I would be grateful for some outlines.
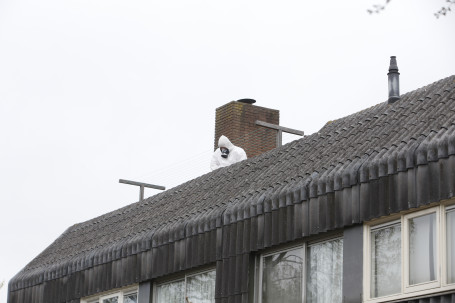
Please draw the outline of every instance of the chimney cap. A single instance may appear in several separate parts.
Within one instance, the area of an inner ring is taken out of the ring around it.
[[[396,56],[391,56],[390,58],[389,73],[398,73],[399,75],[397,63]]]
[[[396,56],[391,56],[390,59],[389,71],[387,75],[388,75],[388,90],[389,92],[388,97],[389,95],[388,102],[389,104],[393,103],[400,99],[399,84],[399,78],[400,72],[399,74],[397,63]]]
[[[245,98],[237,100],[237,102],[240,102],[249,104],[253,104],[257,101],[256,100],[248,98]]]

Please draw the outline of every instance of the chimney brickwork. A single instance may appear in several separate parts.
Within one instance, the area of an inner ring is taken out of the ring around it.
[[[215,140],[214,144],[215,150],[218,146],[218,140],[221,135],[227,136],[234,145],[244,148],[248,158],[261,154],[276,147],[276,143],[277,131],[272,129],[266,128],[255,124],[256,120],[279,125],[279,110],[271,109],[237,101],[233,101],[216,109],[215,134]]]

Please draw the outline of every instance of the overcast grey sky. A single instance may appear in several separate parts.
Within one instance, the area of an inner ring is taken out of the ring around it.
[[[400,69],[402,94],[455,73],[455,12],[438,20],[432,15],[446,2],[442,0],[393,0],[380,15],[368,15],[365,11],[380,0],[325,1],[153,0],[0,0],[0,240],[0,280],[10,279],[70,226],[136,201],[139,189],[118,183],[119,178],[129,179],[172,187],[209,171],[209,163],[213,145],[215,109],[230,101],[248,97],[256,99],[258,105],[281,110],[281,125],[302,130],[309,134],[317,131],[328,121],[342,117],[386,100],[389,57],[395,54]],[[0,302],[6,302],[6,286],[0,292]],[[150,189],[146,195],[159,193]]]

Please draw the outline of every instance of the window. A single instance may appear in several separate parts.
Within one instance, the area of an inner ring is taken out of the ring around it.
[[[307,264],[306,271],[307,275],[306,282],[306,302],[322,303],[329,302],[342,302],[342,280],[343,258],[343,242],[341,238],[336,240],[328,241],[321,243],[308,246]]]
[[[395,222],[389,225],[381,226],[371,230],[371,286],[372,284],[370,296],[373,297],[379,297],[400,292],[401,286],[401,225]]]
[[[446,225],[446,255],[445,253],[446,258],[447,272],[445,273],[447,277],[447,284],[451,284],[455,283],[455,207],[454,207],[447,209],[445,219]]]
[[[82,299],[80,303],[138,303],[138,291],[136,286],[132,288],[128,288],[123,290],[118,290],[114,292],[104,293],[100,295],[93,296],[86,299]]]
[[[451,289],[455,289],[455,245],[454,241],[455,229],[455,206],[442,205],[403,215],[392,221],[366,225],[365,231],[364,270],[364,292],[365,300],[377,302],[393,299],[397,299]]]
[[[282,302],[300,302],[302,297],[303,265],[303,248],[298,248],[263,257],[261,262],[262,268],[262,283],[261,302],[278,302],[282,299]]]
[[[155,303],[215,303],[215,270],[211,270],[205,272],[189,275],[187,275],[181,279],[155,285]]]
[[[314,303],[331,303],[342,302],[342,280],[343,240],[338,238],[322,242],[312,243],[273,253],[264,255],[260,257],[259,272],[259,281],[257,295],[257,301],[264,303],[272,302],[293,303],[301,302]]]

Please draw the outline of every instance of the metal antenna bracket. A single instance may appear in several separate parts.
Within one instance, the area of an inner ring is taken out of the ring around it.
[[[260,126],[277,130],[279,132],[277,133],[276,146],[278,147],[282,146],[282,132],[284,132],[302,136],[304,136],[304,132],[299,130],[289,128],[269,123],[257,120],[255,123]]]
[[[161,190],[165,190],[165,187],[163,186],[156,185],[139,182],[121,179],[119,179],[119,183],[127,184],[130,185],[139,186],[140,188],[140,190],[139,201],[143,201],[144,197],[144,189],[145,187],[150,188]]]

